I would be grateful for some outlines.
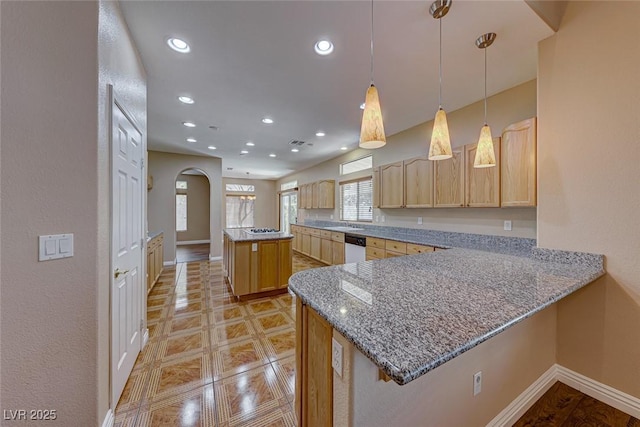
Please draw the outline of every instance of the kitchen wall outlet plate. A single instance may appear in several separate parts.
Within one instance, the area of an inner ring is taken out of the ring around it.
[[[480,372],[475,373],[473,377],[473,394],[474,396],[478,395],[481,391],[482,387],[482,371],[478,371]]]
[[[343,349],[342,345],[337,342],[334,337],[332,340],[332,366],[336,373],[341,377],[343,372]]]
[[[504,223],[504,230],[507,231],[511,231],[512,229],[512,221],[510,220],[505,220]]]
[[[251,246],[252,252],[257,252],[258,250],[258,244],[256,243],[252,243],[252,248]]]
[[[331,221],[332,219],[333,221],[334,216],[332,213],[330,216]]]
[[[384,223],[385,221],[385,217],[383,214],[381,217],[381,222]]]
[[[423,219],[422,217],[418,217],[417,222],[418,225],[422,225],[423,223]]]

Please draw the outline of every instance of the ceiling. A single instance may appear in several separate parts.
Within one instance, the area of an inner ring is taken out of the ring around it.
[[[121,7],[147,72],[148,82],[148,145],[150,150],[221,157],[224,176],[274,179],[342,154],[341,147],[356,148],[359,136],[362,103],[369,83],[370,55],[370,3],[364,1],[122,1]],[[536,77],[537,42],[551,35],[553,31],[522,1],[456,1],[442,23],[443,41],[443,107],[449,112],[483,98],[483,52],[474,45],[475,38],[486,32],[497,32],[496,42],[488,50],[488,93],[494,94]],[[375,83],[379,90],[387,136],[432,119],[438,107],[438,22],[428,14],[430,2],[376,1],[374,5],[375,33]],[[192,52],[181,54],[169,49],[166,42],[169,37],[177,37],[189,42]],[[321,38],[328,38],[336,46],[332,54],[323,57],[314,52],[314,44]],[[293,140],[306,141],[298,153],[293,153],[289,144]],[[181,95],[191,96],[196,102],[187,106],[176,99]],[[190,130],[181,124],[186,120],[198,125]],[[266,115],[275,122],[268,126],[260,121]],[[315,136],[317,130],[325,132],[326,137]],[[187,137],[198,139],[195,143],[186,142]],[[248,140],[256,146],[246,147]]]

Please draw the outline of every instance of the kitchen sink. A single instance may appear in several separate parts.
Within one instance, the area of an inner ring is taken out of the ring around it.
[[[344,232],[357,231],[364,230],[364,228],[360,228],[344,226],[337,226],[333,227],[324,227],[324,229],[332,231]]]

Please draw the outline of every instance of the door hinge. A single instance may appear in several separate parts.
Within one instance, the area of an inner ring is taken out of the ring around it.
[[[141,250],[145,249],[144,248],[144,238],[141,238],[140,243]]]
[[[144,321],[142,318],[140,321],[140,330],[143,330],[144,325]]]
[[[143,169],[145,165],[144,160],[144,158],[142,158],[141,161],[141,169]]]

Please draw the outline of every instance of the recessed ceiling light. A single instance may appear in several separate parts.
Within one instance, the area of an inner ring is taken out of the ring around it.
[[[274,122],[273,119],[266,117],[262,119],[262,122],[266,124],[272,124]]]
[[[359,108],[362,110],[364,110],[365,106],[365,105],[364,101],[360,106]]]
[[[190,52],[190,47],[184,40],[177,38],[170,38],[166,41],[169,46],[169,47],[178,52],[182,53],[186,53]]]
[[[240,154],[247,154],[250,152],[246,150],[241,150]]]
[[[326,40],[320,40],[315,44],[314,48],[315,52],[320,55],[327,55],[333,52],[334,47],[332,43],[330,41]]]
[[[179,96],[178,99],[181,102],[185,104],[193,104],[194,102],[195,101],[191,98],[187,96]]]
[[[249,141],[249,142],[246,143],[247,146],[255,146],[255,145],[254,143]]]
[[[194,143],[198,141],[194,138],[187,138],[186,141],[192,143]]]
[[[197,126],[194,123],[190,122],[183,122],[182,124],[187,127],[188,127],[192,128]]]
[[[315,135],[319,137],[321,137],[325,136],[325,133],[321,131],[320,131],[315,134]]]
[[[212,150],[216,150],[216,147],[214,146],[208,146],[208,149]]]
[[[296,153],[299,152],[299,149],[295,148],[292,148],[291,151],[292,152]]]
[[[344,146],[340,148],[340,149],[344,151],[348,149],[349,148]]]
[[[276,154],[272,153],[268,155],[270,156],[269,157],[275,158],[276,156]]]

